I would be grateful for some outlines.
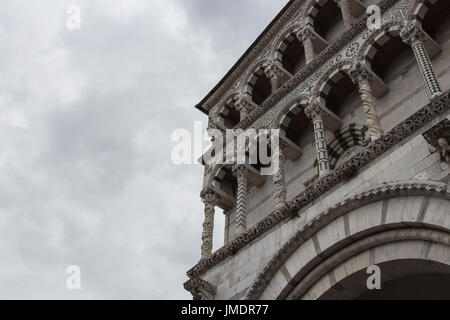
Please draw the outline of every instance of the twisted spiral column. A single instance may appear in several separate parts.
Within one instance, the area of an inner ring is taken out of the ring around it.
[[[330,172],[329,159],[325,135],[325,131],[323,123],[322,114],[322,110],[317,103],[313,103],[308,106],[305,110],[307,117],[311,119],[313,123],[318,164],[319,172],[319,177],[322,177]]]
[[[362,101],[364,110],[366,115],[366,124],[369,130],[369,134],[372,141],[376,140],[383,135],[383,131],[381,125],[376,109],[375,102],[372,90],[370,86],[370,81],[374,80],[371,74],[359,64],[349,72],[350,77],[354,83],[358,86],[358,90],[361,96]]]
[[[247,221],[248,191],[248,182],[247,169],[242,165],[234,165],[232,170],[234,175],[237,179],[237,185],[236,208],[236,219],[235,223],[236,229],[236,234],[239,234],[247,230]]]
[[[210,190],[206,190],[201,193],[201,197],[204,203],[204,214],[205,216],[203,224],[202,240],[201,251],[201,255],[202,259],[206,258],[212,254],[213,242],[214,219],[215,211],[215,206],[217,202],[217,197],[215,193]]]
[[[441,94],[442,92],[440,85],[430,59],[428,55],[424,46],[424,42],[425,36],[423,31],[414,20],[405,26],[400,33],[400,35],[404,42],[411,46],[415,56],[417,62],[421,72],[424,78],[432,99]]]

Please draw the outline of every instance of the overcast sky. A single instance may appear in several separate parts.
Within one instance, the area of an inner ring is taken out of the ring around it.
[[[287,0],[53,0],[0,0],[0,298],[43,299],[187,299],[191,297],[182,287],[187,272],[199,259],[203,207],[199,197],[203,172],[200,166],[174,166],[170,160],[172,130],[179,128],[193,129],[194,120],[206,121],[206,116],[193,108],[215,85],[285,4]],[[68,265],[80,265],[82,278],[82,291],[69,291],[66,287]],[[81,30],[69,31],[66,26],[68,4],[77,4],[81,9]],[[223,216],[218,216],[215,248],[223,244]]]

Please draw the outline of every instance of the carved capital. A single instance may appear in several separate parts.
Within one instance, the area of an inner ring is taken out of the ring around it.
[[[200,196],[202,200],[205,204],[208,204],[214,206],[217,204],[219,198],[215,192],[209,188],[205,189],[206,190],[201,191]]]
[[[249,100],[244,96],[240,96],[236,99],[235,104],[235,105],[237,109],[241,114],[241,118],[245,118],[253,109],[253,106]],[[242,116],[243,114],[244,116],[244,117]]]
[[[313,26],[309,25],[309,24],[307,25],[301,29],[297,29],[296,32],[295,32],[299,41],[304,42],[307,40],[305,39],[315,40],[317,39],[315,31],[313,27]]]
[[[425,35],[422,29],[417,23],[416,21],[411,21],[404,26],[400,33],[400,36],[404,42],[411,46],[415,45],[416,44],[425,40]]]
[[[266,75],[269,79],[275,79],[275,78],[279,79],[283,77],[284,73],[277,64],[276,64],[272,62],[265,65],[264,70],[264,71]]]
[[[247,172],[246,166],[237,164],[238,165],[233,165],[232,170],[233,175],[238,179],[243,178],[241,179],[246,178]]]
[[[372,81],[373,81],[374,77],[368,70],[359,63],[355,65],[354,65],[350,71],[348,72],[350,78],[355,84],[368,83]]]
[[[312,103],[311,103],[304,109],[305,113],[308,118],[313,120],[317,118],[318,116],[322,115],[323,111],[319,104],[320,103],[314,102]]]

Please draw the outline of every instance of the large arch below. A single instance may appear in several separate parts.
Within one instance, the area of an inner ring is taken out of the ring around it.
[[[314,283],[306,290],[306,284],[314,278],[310,275],[290,293],[287,299],[300,299],[309,300],[324,299],[343,300],[375,298],[377,295],[383,297],[383,290],[386,290],[386,295],[393,295],[395,299],[403,299],[407,297],[413,299],[434,297],[431,292],[426,296],[411,292],[404,292],[413,289],[422,283],[424,278],[449,282],[450,272],[450,241],[448,233],[432,230],[408,228],[407,229],[383,232],[366,240],[378,241],[383,243],[363,250],[334,267],[329,266],[327,261],[319,266],[323,274],[319,279],[314,279]],[[366,282],[368,277],[367,268],[372,265],[377,265],[381,270],[381,288],[379,292],[368,290]],[[397,282],[401,287],[396,288],[398,292],[394,295],[391,282]],[[440,296],[450,296],[450,289],[440,292]],[[404,283],[404,278],[410,279],[411,283]]]
[[[289,240],[283,246],[258,275],[247,295],[247,299],[308,299],[319,298],[348,276],[378,262],[377,257],[381,258],[380,263],[408,259],[422,260],[440,263],[450,267],[450,196],[445,183],[409,181],[387,184],[350,197],[325,211],[316,215]],[[417,250],[389,250],[410,243],[421,243],[427,250],[422,250],[418,256],[414,256]],[[350,274],[335,273],[349,263],[357,263],[351,259],[359,256],[365,258],[358,261],[360,265],[354,264],[355,268]],[[404,256],[400,255],[396,256],[389,253],[400,251],[412,254]],[[346,293],[341,291],[342,297]]]
[[[308,292],[313,295],[319,294],[318,300],[370,300],[385,299],[389,300],[402,299],[450,299],[450,266],[440,262],[433,258],[426,257],[426,253],[430,251],[433,244],[429,241],[415,241],[402,241],[381,246],[359,254],[342,264],[338,268],[331,271],[325,276],[336,281],[328,290],[324,291],[327,286],[317,290],[312,289]],[[366,282],[368,277],[367,266],[350,274],[352,267],[357,260],[365,260],[371,264],[375,264],[380,267],[381,285],[381,290],[367,290]],[[343,280],[337,281],[336,276],[343,268],[347,271]],[[388,255],[395,252],[400,253],[394,256]],[[434,244],[434,250],[441,246]],[[372,256],[374,260],[364,258]]]

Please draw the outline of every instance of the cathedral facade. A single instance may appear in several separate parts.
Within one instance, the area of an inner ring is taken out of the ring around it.
[[[261,166],[250,164],[205,164],[201,198],[204,203],[204,220],[200,261],[187,272],[189,279],[183,286],[197,299],[309,299],[450,298],[450,33],[450,1],[443,0],[291,0],[212,91],[196,107],[209,116],[209,128],[224,131],[234,129],[279,129],[280,149],[275,155],[281,167],[273,176],[261,176]],[[216,208],[223,209],[226,220],[224,246],[213,253],[212,244]],[[381,274],[381,290],[368,288],[368,272],[375,265]],[[368,21],[372,16],[367,10],[371,5],[373,15],[379,13],[381,23],[373,29]]]

